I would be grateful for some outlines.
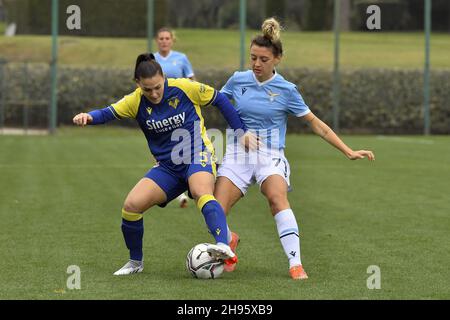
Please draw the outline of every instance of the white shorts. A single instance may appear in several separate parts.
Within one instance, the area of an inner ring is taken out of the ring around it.
[[[270,152],[262,151],[254,151],[244,155],[240,152],[235,150],[228,149],[219,168],[217,174],[218,177],[223,176],[231,180],[236,187],[245,195],[249,187],[256,182],[261,187],[262,183],[270,176],[275,175],[279,175],[285,179],[289,191],[290,189],[290,168],[289,163],[284,154],[284,150],[271,150]]]

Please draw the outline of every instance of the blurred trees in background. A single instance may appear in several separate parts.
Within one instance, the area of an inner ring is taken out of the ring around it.
[[[68,34],[69,30],[64,27],[67,16],[65,9],[72,4],[80,6],[82,14],[82,30],[70,31],[72,35],[140,37],[146,36],[146,0],[129,0],[125,1],[115,0],[59,0],[60,4],[60,34]],[[239,28],[239,0],[155,0],[155,30],[164,25],[176,28]],[[277,16],[288,30],[305,30],[312,31],[331,30],[333,25],[333,0],[247,0],[247,27],[258,30],[265,17]],[[341,30],[366,30],[367,6],[375,4],[381,7],[382,31],[414,31],[423,29],[423,20],[424,0],[341,0]],[[17,22],[17,33],[22,34],[49,34],[51,29],[50,12],[51,0],[2,0],[3,6],[2,10],[8,23]],[[450,0],[433,0],[433,31],[450,32]]]
[[[146,36],[147,28],[147,0],[128,0],[124,1],[116,0],[59,0],[59,32],[63,35],[67,34],[85,36],[106,36],[129,37],[142,37]],[[4,0],[6,17],[8,23],[16,22],[17,26],[17,34],[51,34],[51,0]],[[69,16],[66,12],[67,7],[71,5],[78,5],[81,10],[81,16],[82,26],[81,30],[68,30],[66,27],[66,21]],[[167,0],[155,0],[155,27],[158,28],[166,24]]]

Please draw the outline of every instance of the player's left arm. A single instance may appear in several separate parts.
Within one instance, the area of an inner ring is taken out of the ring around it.
[[[210,86],[196,82],[191,82],[190,84],[194,89],[194,100],[196,100],[199,105],[204,107],[210,105],[215,106],[220,112],[230,127],[232,129],[240,136],[239,140],[244,145],[247,150],[255,150],[261,146],[261,144],[256,135],[255,135],[248,130],[237,111],[224,93],[216,90]]]
[[[225,94],[221,93],[210,86],[199,82],[187,81],[185,79],[176,80],[179,86],[183,88],[185,92],[194,104],[203,107],[211,105],[215,106],[220,112],[229,125],[234,130],[241,130],[244,132],[248,131],[245,125],[242,121],[238,113]]]
[[[195,75],[194,72],[192,65],[186,55],[184,55],[183,60],[183,65],[182,70],[183,68],[183,76],[190,79],[194,81],[196,81]]]
[[[239,114],[229,100],[227,96],[219,91],[216,91],[215,97],[210,104],[218,108],[222,115],[228,123],[230,127],[234,130],[239,130],[243,133],[240,138],[241,142],[247,150],[255,150],[261,147],[262,143],[259,141],[258,137],[247,129],[241,118]]]
[[[363,159],[367,157],[371,161],[375,160],[375,156],[373,152],[368,150],[360,150],[354,151],[344,143],[330,127],[311,112],[310,112],[301,118],[307,121],[311,128],[314,133],[322,138],[336,148],[342,152],[348,159],[353,160]]]

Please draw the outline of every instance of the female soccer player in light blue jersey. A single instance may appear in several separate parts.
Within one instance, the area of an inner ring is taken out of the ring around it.
[[[194,79],[195,75],[191,64],[187,56],[183,53],[172,50],[173,45],[175,41],[174,32],[170,29],[165,27],[158,30],[156,37],[156,41],[158,46],[158,52],[154,54],[156,60],[161,66],[167,78],[187,78]]]
[[[167,78],[188,78],[195,80],[194,72],[190,62],[185,54],[172,50],[172,48],[176,39],[173,31],[166,27],[158,29],[155,39],[158,46],[158,52],[154,54],[157,62],[160,64],[164,73]],[[189,198],[182,192],[177,198],[181,208],[186,208],[188,205]]]
[[[164,77],[161,67],[155,60],[153,54],[142,54],[137,59],[134,77],[138,87],[135,91],[114,104],[102,109],[76,115],[72,121],[79,126],[102,124],[115,119],[128,118],[135,118],[147,140],[149,148],[157,163],[136,185],[127,196],[122,209],[122,230],[125,242],[130,254],[130,260],[114,275],[127,275],[143,271],[143,213],[155,205],[164,206],[183,192],[189,189],[205,219],[208,228],[215,239],[216,245],[211,246],[211,253],[227,263],[234,264],[238,259],[228,245],[226,219],[223,210],[213,195],[215,176],[214,149],[206,134],[201,108],[210,105],[216,106],[233,129],[247,130],[233,107],[225,95],[206,85],[186,79],[168,79]],[[256,148],[256,138],[249,132],[240,137],[243,144],[251,148]],[[174,133],[180,133],[174,138]],[[181,152],[172,152],[177,149]]]
[[[236,202],[244,196],[249,186],[255,181],[260,185],[261,192],[267,199],[276,223],[280,241],[289,261],[289,274],[294,279],[307,279],[307,275],[302,265],[300,254],[300,244],[298,226],[293,212],[288,201],[287,194],[290,184],[289,179],[290,173],[289,164],[284,155],[286,127],[289,114],[306,120],[314,132],[340,151],[350,160],[362,159],[366,157],[370,160],[374,160],[374,153],[364,150],[354,151],[345,144],[329,127],[311,112],[294,84],[285,80],[275,69],[282,57],[283,52],[280,37],[280,25],[274,18],[266,20],[262,26],[263,34],[255,37],[251,43],[251,70],[243,72],[236,72],[220,91],[235,101],[235,107],[244,123],[250,131],[255,131],[263,144],[261,149],[247,154],[240,148],[235,148],[232,143],[227,145],[227,150],[222,164],[219,168],[215,191],[215,196],[227,214]],[[235,252],[239,239],[238,234],[228,231],[228,239],[231,249]],[[225,266],[225,271],[233,271],[235,266]]]

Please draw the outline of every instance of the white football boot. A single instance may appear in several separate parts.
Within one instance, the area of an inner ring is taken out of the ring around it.
[[[227,265],[230,264],[236,264],[237,262],[237,257],[236,255],[229,246],[223,243],[217,243],[216,245],[212,244],[209,244],[207,248],[207,252],[211,254],[213,257],[214,255],[217,260],[223,260]]]
[[[114,273],[114,275],[128,275],[142,272],[144,268],[144,266],[143,261],[129,260],[123,267]]]

